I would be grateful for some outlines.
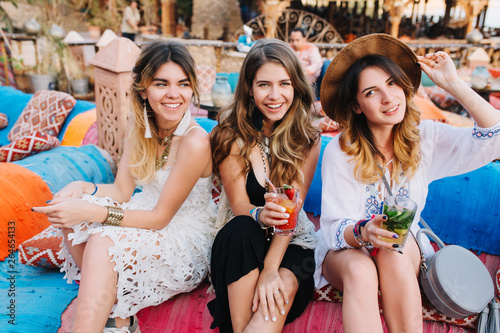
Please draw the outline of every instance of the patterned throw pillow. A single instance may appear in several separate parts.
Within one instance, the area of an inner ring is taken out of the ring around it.
[[[39,131],[35,131],[35,132],[13,142],[6,146],[0,147],[0,162],[11,162],[15,161],[20,160],[30,155],[57,147],[60,145],[58,138]]]
[[[13,141],[18,140],[35,131],[40,131],[56,137],[59,133],[67,116],[76,104],[75,98],[68,94],[63,92],[53,91],[38,91],[32,97],[12,128],[8,135],[8,140]]]
[[[8,119],[6,114],[2,113],[0,113],[0,129],[4,128],[8,126]]]
[[[455,325],[471,328],[475,328],[476,322],[478,318],[478,315],[473,315],[463,319],[457,319],[448,317],[437,310],[427,299],[424,294],[422,301],[422,311],[424,320],[444,322]],[[343,293],[337,290],[329,284],[319,289],[315,289],[313,295],[313,299],[317,301],[321,301],[337,303],[341,303],[343,300]],[[382,309],[381,304],[381,296],[379,291],[379,301],[380,309]],[[382,315],[382,310],[380,310],[380,311]],[[499,272],[500,275],[500,269]]]
[[[39,267],[58,268],[62,267],[63,260],[59,259],[57,255],[61,247],[61,243],[63,239],[57,232],[57,230],[51,225],[42,232],[19,245],[19,262],[25,265]]]

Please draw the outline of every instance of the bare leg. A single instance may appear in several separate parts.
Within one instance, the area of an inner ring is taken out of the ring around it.
[[[338,251],[329,251],[327,254],[323,263],[323,275],[332,286],[337,289],[343,291],[343,306],[342,304],[344,330],[346,333],[373,332],[383,332],[379,311],[378,296],[378,278],[377,269],[371,257],[366,249],[347,249]]]
[[[253,315],[252,308],[252,302],[257,281],[259,277],[259,269],[257,268],[238,280],[228,285],[228,298],[233,331],[236,333],[242,332],[248,324]]]
[[[86,243],[78,244],[79,245],[74,245],[71,243],[73,242],[68,240],[68,234],[73,232],[74,231],[70,228],[62,228],[61,230],[63,234],[63,238],[73,259],[81,271],[83,254],[84,252]]]
[[[293,303],[293,301],[298,289],[298,282],[294,274],[289,270],[285,268],[280,268],[279,273],[282,279],[289,294],[289,303],[284,305],[285,315],[280,314],[278,309],[276,309],[277,317],[275,322],[270,320],[265,322],[261,307],[259,306],[258,310],[254,313],[244,332],[255,332],[259,333],[266,332],[274,332],[278,333],[282,331],[285,324],[286,318],[291,307]]]
[[[385,251],[381,251],[374,257],[379,271],[380,288],[382,297],[383,314],[390,332],[423,332],[423,326],[421,296],[417,278],[419,269],[419,264],[420,254],[414,238],[410,237],[405,246],[403,255],[395,252]]]
[[[100,234],[93,234],[89,239],[85,248],[82,259],[81,280],[72,331],[77,332],[102,332],[116,298],[117,273],[113,269],[115,264],[111,262],[111,258],[108,254],[108,248],[113,245],[112,241],[106,237],[101,237]]]

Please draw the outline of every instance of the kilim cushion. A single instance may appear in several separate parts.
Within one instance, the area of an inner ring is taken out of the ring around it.
[[[35,131],[40,131],[56,137],[59,133],[67,116],[76,104],[76,100],[70,95],[64,92],[52,91],[37,91],[30,100],[15,123],[8,135],[8,140],[13,141],[22,138]]]
[[[5,128],[7,125],[8,127],[8,119],[6,114],[2,113],[0,113],[0,129]]]
[[[423,315],[423,320],[438,321],[443,322],[464,327],[474,328],[479,315],[475,315],[462,319],[457,319],[448,317],[437,310],[427,299],[424,294],[422,301],[423,305],[422,309]],[[337,303],[341,303],[343,300],[343,293],[337,290],[330,285],[327,285],[319,289],[315,289],[313,295],[313,299],[317,301],[323,301]],[[379,303],[381,303],[381,297],[379,291]],[[380,305],[380,309],[382,309],[381,304]],[[382,310],[379,311],[382,313]]]
[[[51,225],[42,232],[19,245],[19,262],[25,265],[39,267],[58,268],[62,267],[63,260],[59,259],[57,254],[61,248],[62,236],[58,234],[57,230]]]
[[[334,132],[340,129],[338,123],[326,116],[322,116],[324,117],[314,119],[313,124],[314,125],[320,129],[323,133],[328,132]]]
[[[58,138],[39,131],[35,131],[35,132],[13,142],[6,146],[0,147],[0,162],[11,162],[15,161],[20,160],[30,155],[57,147],[60,145]]]

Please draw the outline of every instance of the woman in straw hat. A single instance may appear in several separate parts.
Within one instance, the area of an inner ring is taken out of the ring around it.
[[[315,254],[317,269],[315,273],[316,286],[321,287],[328,283],[343,292],[343,323],[345,332],[382,332],[377,293],[380,289],[385,320],[390,332],[423,332],[421,297],[417,278],[419,270],[419,249],[413,237],[408,238],[403,251],[376,251],[380,249],[393,249],[393,244],[382,241],[381,237],[398,238],[397,234],[380,228],[380,223],[388,217],[380,214],[384,198],[389,192],[383,182],[384,175],[393,193],[411,198],[418,206],[414,220],[418,221],[425,204],[429,183],[436,179],[468,172],[481,167],[500,155],[500,113],[471,89],[457,74],[451,58],[444,51],[418,57],[401,41],[386,34],[375,34],[360,38],[350,43],[333,59],[324,78],[321,93],[322,106],[327,115],[342,126],[343,132],[325,148],[322,170],[323,183],[321,229],[318,233],[319,241]],[[436,84],[455,97],[469,112],[476,124],[473,129],[455,128],[445,124],[428,121],[420,123],[420,113],[413,104],[412,98],[420,83],[422,69]],[[432,248],[426,238],[424,253],[432,253]],[[418,223],[413,223],[411,230],[415,233],[418,229]]]

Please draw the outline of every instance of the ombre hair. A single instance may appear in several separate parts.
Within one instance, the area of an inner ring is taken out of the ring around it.
[[[177,42],[156,41],[147,44],[143,49],[133,69],[133,81],[131,89],[132,115],[134,121],[127,139],[130,146],[130,172],[139,184],[144,184],[149,182],[154,178],[159,138],[158,129],[153,110],[147,101],[139,95],[146,90],[153,80],[156,73],[162,65],[171,62],[180,66],[189,79],[193,93],[195,103],[199,104],[199,94],[195,63],[185,46]],[[148,120],[153,138],[145,139],[145,124],[143,110],[146,105]]]
[[[304,176],[300,170],[305,158],[319,137],[319,130],[312,125],[311,120],[310,108],[314,101],[312,89],[306,78],[299,60],[289,45],[282,41],[274,39],[260,39],[249,51],[242,65],[238,82],[232,103],[219,114],[219,125],[212,130],[211,141],[213,156],[214,173],[218,174],[218,167],[230,153],[232,145],[238,140],[241,144],[241,151],[238,157],[243,159],[246,166],[241,175],[247,174],[251,170],[250,151],[264,136],[255,120],[263,117],[262,113],[252,102],[251,94],[253,82],[257,72],[262,66],[268,63],[274,63],[284,67],[290,77],[294,92],[294,97],[290,107],[283,118],[277,123],[270,139],[270,148],[272,156],[270,179],[275,184],[289,184],[295,181],[301,184],[304,180]]]
[[[384,156],[374,144],[372,133],[369,128],[365,115],[355,113],[354,109],[357,104],[357,96],[360,75],[363,70],[370,67],[378,67],[394,78],[395,83],[403,89],[406,99],[406,106],[405,115],[402,121],[394,126],[392,131],[393,143],[393,163],[392,180],[398,182],[403,174],[411,180],[419,166],[420,160],[420,135],[417,127],[420,122],[420,112],[412,102],[414,88],[410,80],[400,67],[386,57],[375,55],[369,55],[360,59],[350,67],[340,85],[338,95],[336,119],[343,130],[339,138],[340,148],[351,157],[354,162],[354,174],[357,180],[369,184],[380,180],[384,172],[379,166],[379,159],[386,163]]]

